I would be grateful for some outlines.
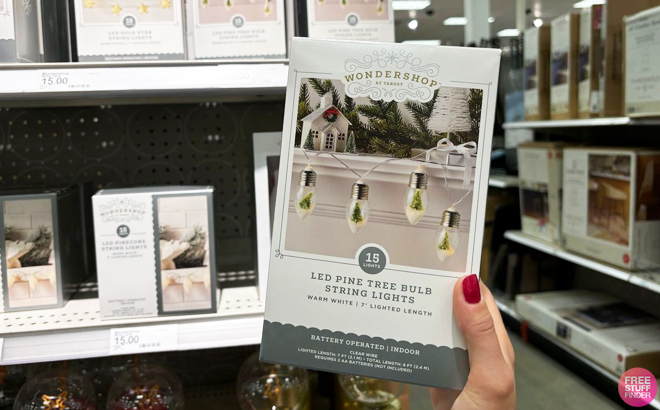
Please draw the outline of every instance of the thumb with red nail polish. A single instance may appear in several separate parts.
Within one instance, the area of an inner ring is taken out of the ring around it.
[[[453,306],[456,322],[466,341],[470,365],[470,372],[465,388],[460,392],[450,391],[443,389],[431,389],[431,396],[435,410],[475,410],[479,409],[508,410],[515,409],[514,351],[492,295],[486,286],[481,283],[476,275],[468,275],[458,280],[454,288],[453,297]]]

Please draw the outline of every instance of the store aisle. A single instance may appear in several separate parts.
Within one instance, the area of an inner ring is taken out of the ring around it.
[[[567,410],[617,410],[622,408],[555,361],[544,354],[534,347],[523,343],[519,336],[511,334],[512,341],[516,354],[516,370],[518,405],[518,410],[554,410],[558,409]],[[427,388],[415,386],[411,390],[411,410],[432,410]]]

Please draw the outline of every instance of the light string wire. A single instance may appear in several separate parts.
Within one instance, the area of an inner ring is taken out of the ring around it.
[[[333,158],[351,172],[358,177],[358,180],[363,180],[370,173],[386,163],[403,160],[408,160],[414,162],[413,160],[422,156],[426,158],[422,160],[421,164],[431,163],[441,166],[444,170],[444,184],[450,200],[452,203],[451,207],[455,207],[467,197],[473,191],[473,185],[458,201],[454,202],[451,192],[448,185],[449,157],[451,152],[443,149],[438,146],[429,149],[421,153],[409,158],[388,158],[374,166],[362,175],[357,172],[331,152],[316,152],[313,156],[309,156],[306,149],[302,148],[302,151],[308,162],[308,166],[312,166],[312,160],[318,156],[327,155]],[[433,151],[442,151],[447,152],[446,161],[445,165],[431,161],[430,156]],[[470,166],[470,164],[465,164],[465,166]]]

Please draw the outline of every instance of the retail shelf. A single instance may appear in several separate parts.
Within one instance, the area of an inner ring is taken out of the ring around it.
[[[507,231],[504,235],[507,239],[576,264],[630,283],[660,294],[660,272],[633,272],[597,261],[581,255],[570,252],[554,244],[543,242],[523,233],[519,231]]]
[[[25,106],[121,104],[134,103],[178,103],[196,101],[248,101],[260,99],[282,99],[285,93],[288,71],[286,60],[270,60],[259,62],[250,61],[214,62],[184,61],[180,62],[128,63],[92,64],[85,63],[0,65],[0,107]]]
[[[579,353],[550,335],[528,323],[518,314],[515,308],[515,302],[495,296],[495,300],[506,324],[510,327],[515,326],[514,331],[523,333],[523,337],[528,342],[536,346],[545,353],[549,355],[572,370],[578,369],[577,373],[582,376],[588,376],[590,382],[597,385],[600,388],[607,390],[603,392],[615,400],[619,400],[618,403],[622,403],[618,397],[618,386],[619,378],[595,362]],[[655,409],[660,410],[660,397],[657,397],[648,407]],[[544,349],[549,346],[551,349]]]
[[[0,319],[0,337],[5,342],[0,344],[1,351],[0,364],[5,365],[110,356],[110,335],[113,328],[145,327],[172,324],[177,324],[178,340],[175,350],[193,350],[259,344],[261,337],[264,306],[259,300],[256,287],[223,289],[217,314],[206,315],[170,316],[102,321],[99,314],[100,306],[97,298],[71,300],[63,308],[28,311],[12,313],[4,313]]]
[[[491,174],[489,180],[489,186],[497,188],[518,188],[519,184],[518,176],[494,174]]]
[[[642,118],[618,117],[607,117],[605,118],[577,119],[569,120],[528,121],[512,122],[504,123],[503,128],[508,129],[538,129],[561,128],[589,127],[612,126],[639,126],[660,125],[660,118]]]

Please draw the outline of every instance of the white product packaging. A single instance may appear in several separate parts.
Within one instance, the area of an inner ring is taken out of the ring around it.
[[[550,86],[550,107],[551,119],[568,119],[577,117],[577,100],[578,96],[577,79],[577,72],[578,66],[577,62],[579,39],[579,24],[580,14],[574,13],[569,13],[552,20]]]
[[[341,40],[391,42],[395,42],[394,13],[391,0],[361,0],[357,1],[341,0],[300,0],[298,6],[298,15],[299,25],[303,26],[301,32],[311,38],[337,39]]]
[[[73,0],[75,11],[75,25],[78,60],[82,62],[89,61],[133,61],[178,60],[185,59],[185,40],[183,0],[168,0],[147,2],[140,0],[130,0],[119,2],[108,0]]]
[[[525,31],[524,38],[524,66],[523,79],[524,101],[525,120],[529,121],[538,120],[548,120],[550,116],[550,41],[551,30],[549,26],[542,26],[538,28],[534,27]]]
[[[189,0],[186,5],[187,17],[188,59],[243,58],[261,57],[270,58],[284,58],[286,54],[286,44],[285,9],[283,0],[213,0]]]
[[[217,309],[215,248],[214,244],[212,187],[171,186],[146,188],[105,189],[92,196],[97,269],[102,319],[116,319],[151,316],[214,313]]]
[[[516,299],[517,313],[533,326],[572,348],[617,376],[632,368],[643,367],[656,374],[660,371],[660,322],[644,313],[625,305],[615,298],[602,294],[580,290],[572,290],[518,295]]]
[[[563,176],[562,233],[566,249],[627,269],[636,270],[654,269],[660,267],[660,209],[658,180],[660,173],[660,151],[628,148],[568,148],[564,149]]]
[[[458,277],[479,272],[484,228],[489,166],[500,55],[499,50],[293,38],[285,112],[261,355],[263,361],[433,386],[463,388],[468,373],[466,345],[455,324],[452,309],[452,291]]]

